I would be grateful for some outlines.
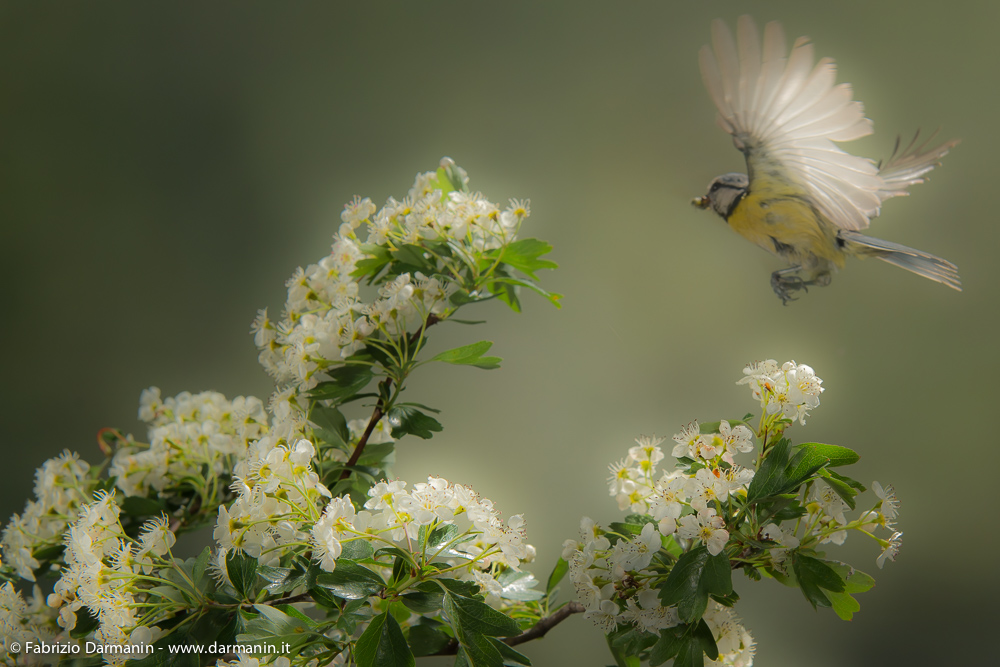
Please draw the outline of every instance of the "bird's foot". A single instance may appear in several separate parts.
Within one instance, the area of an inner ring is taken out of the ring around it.
[[[816,286],[823,287],[829,285],[832,279],[831,273],[827,271],[817,273],[808,281],[797,273],[802,267],[792,267],[788,269],[776,271],[771,275],[771,285],[774,292],[782,301],[785,306],[791,301],[797,300],[794,294],[799,291],[808,291],[808,286]]]
[[[809,283],[798,276],[794,275],[783,275],[781,271],[775,271],[771,277],[771,286],[776,295],[782,300],[783,305],[787,306],[789,302],[797,300],[797,297],[793,296],[795,292],[802,291],[808,291],[808,287]]]

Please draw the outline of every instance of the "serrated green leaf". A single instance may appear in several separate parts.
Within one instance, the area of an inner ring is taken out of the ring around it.
[[[705,562],[704,571],[702,577],[702,582],[708,593],[721,596],[727,596],[733,592],[732,573],[730,562],[724,551],[716,555],[709,555]]]
[[[435,590],[430,591],[416,590],[412,590],[399,596],[400,600],[406,608],[418,614],[424,614],[436,611],[442,607],[443,601],[443,592],[435,586]]]
[[[549,260],[540,259],[540,257],[551,252],[552,246],[545,242],[532,238],[521,239],[502,248],[494,250],[486,254],[487,258],[494,260],[498,258],[504,263],[520,271],[537,281],[537,277],[534,272],[543,269],[553,269],[558,268],[557,264]]]
[[[374,551],[371,542],[365,539],[353,539],[351,540],[346,540],[342,542],[342,552],[340,557],[346,560],[358,561],[373,557]]]
[[[460,596],[471,597],[478,595],[479,589],[478,585],[473,582],[444,578],[436,578],[435,582],[450,592]]]
[[[830,599],[825,595],[824,590],[836,593],[843,592],[845,587],[843,580],[828,564],[821,560],[795,552],[792,552],[792,559],[793,570],[798,584],[804,595],[814,608],[818,606],[828,607],[832,606]]]
[[[783,486],[780,490],[781,494],[795,491],[804,483],[813,477],[818,471],[829,463],[829,458],[811,450],[795,448],[790,461],[784,473],[785,481]]]
[[[410,244],[402,246],[391,252],[391,254],[398,264],[404,265],[395,267],[390,271],[393,273],[413,273],[413,268],[426,274],[431,274],[435,272],[435,267],[431,260],[425,257],[425,249],[417,245]]]
[[[429,439],[433,436],[433,432],[440,432],[444,427],[435,419],[414,408],[406,406],[396,406],[390,410],[387,416],[388,422],[392,428],[392,436],[397,439],[401,438],[408,433],[424,439]]]
[[[345,416],[335,407],[322,405],[314,402],[309,413],[309,421],[316,425],[319,434],[325,442],[339,446],[344,446],[351,439]]]
[[[501,656],[504,667],[530,667],[531,663],[529,659],[515,650],[510,646],[498,639],[490,637],[490,640]]]
[[[797,449],[807,449],[829,459],[828,467],[837,467],[854,464],[860,460],[860,456],[853,450],[846,447],[817,443],[803,443],[796,446]]]
[[[466,633],[498,637],[514,636],[520,634],[520,629],[517,623],[512,619],[481,601],[453,593],[449,590],[444,596],[444,610],[449,620],[454,624],[461,627],[462,631]]]
[[[479,342],[442,352],[431,359],[431,361],[441,361],[447,363],[459,365],[470,365],[485,369],[497,369],[501,360],[499,357],[486,357],[482,356],[491,348],[493,343],[489,341],[479,341]]]
[[[335,406],[344,402],[365,388],[373,378],[374,374],[369,367],[360,365],[344,365],[328,369],[324,372],[332,379],[325,382],[321,382],[307,394],[312,400],[331,400]]]
[[[838,480],[846,484],[860,493],[864,492],[868,489],[866,486],[856,480],[832,470],[827,470],[828,476]]]
[[[234,550],[227,553],[226,566],[230,581],[238,593],[246,600],[253,600],[256,584],[256,575],[258,564],[258,560],[238,550]]]
[[[366,444],[363,453],[358,461],[358,466],[375,466],[380,464],[395,451],[395,442],[386,442],[384,443]]]
[[[355,657],[358,667],[414,667],[415,659],[407,643],[399,624],[393,616],[387,611],[372,619],[368,626],[358,639],[355,646]]]
[[[719,653],[712,631],[704,620],[700,620],[693,629],[691,636],[699,643],[701,651],[712,660],[718,659]]]
[[[852,595],[866,591],[874,586],[875,580],[865,573],[855,570],[846,564],[832,561],[825,562],[835,571],[844,583],[844,591],[840,592],[824,591],[830,601],[833,610],[842,620],[852,620],[853,614],[860,610],[860,605]]]
[[[682,555],[674,566],[660,590],[659,596],[665,606],[677,605],[679,618],[684,622],[691,623],[702,617],[707,607],[709,593],[706,586],[701,583],[709,555],[705,546],[699,546]]]
[[[676,656],[685,643],[685,639],[686,624],[665,629],[660,631],[660,636],[658,640],[651,650],[649,660],[650,667],[656,667]]]
[[[418,541],[422,548],[426,548],[427,551],[435,552],[458,537],[459,533],[458,527],[454,524],[444,524],[433,529],[428,536],[426,526],[421,526],[418,536]]]
[[[408,628],[408,643],[413,653],[416,657],[435,655],[449,644],[451,638],[444,633],[428,625],[418,624]]]
[[[343,559],[337,559],[335,571],[319,573],[316,577],[315,585],[323,588],[340,598],[347,599],[363,599],[375,594],[387,587],[386,583],[379,574],[352,561]]]
[[[764,498],[780,492],[786,483],[784,471],[788,463],[790,441],[783,438],[770,450],[753,479],[748,489],[747,500],[748,505]]]
[[[857,508],[855,499],[857,491],[844,482],[832,476],[828,470],[823,470],[821,473],[824,483],[831,487],[837,494],[852,510]]]
[[[508,569],[501,573],[496,578],[501,587],[500,598],[517,601],[532,601],[540,599],[545,595],[541,592],[533,588],[539,583],[531,572]]]

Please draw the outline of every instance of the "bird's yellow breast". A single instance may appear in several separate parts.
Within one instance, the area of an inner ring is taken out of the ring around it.
[[[845,257],[837,241],[836,230],[811,204],[807,196],[796,188],[783,186],[767,187],[752,181],[750,189],[737,204],[727,219],[730,226],[744,237],[767,251],[785,258],[794,264],[812,263],[816,258],[833,262],[837,266],[843,266]]]

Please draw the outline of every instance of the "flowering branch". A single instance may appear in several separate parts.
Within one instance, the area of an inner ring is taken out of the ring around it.
[[[809,412],[819,406],[822,382],[807,365],[769,360],[748,366],[738,384],[748,384],[763,413],[755,430],[749,426],[752,414],[737,420],[689,424],[673,437],[676,469],[660,474],[656,471],[665,457],[661,438],[639,437],[624,460],[610,466],[609,491],[630,515],[604,529],[586,517],[581,521],[581,540],[566,540],[563,557],[570,562],[569,575],[585,608],[584,615],[604,631],[618,664],[637,659],[659,665],[674,657],[676,665],[702,664],[705,656],[717,664],[751,666],[756,644],[732,610],[740,597],[733,591],[732,572],[741,571],[752,581],[766,577],[800,589],[813,607],[830,607],[845,621],[861,608],[853,596],[872,587],[874,579],[842,562],[826,559],[822,544],[842,544],[850,530],[874,539],[883,550],[877,561],[879,567],[898,553],[900,532],[882,540],[871,534],[879,526],[893,531],[898,505],[891,488],[872,483],[879,502],[853,520],[847,518],[864,486],[834,469],[855,463],[859,455],[845,447],[808,442],[794,446],[783,434],[796,422],[803,425]],[[753,469],[741,467],[736,457],[759,451]]]
[[[543,593],[523,565],[535,558],[520,514],[503,519],[492,503],[469,488],[430,476],[425,483],[385,482],[396,441],[410,434],[427,439],[442,428],[429,407],[398,401],[409,373],[431,361],[496,369],[500,359],[486,355],[492,343],[483,340],[421,359],[428,328],[467,305],[496,298],[520,311],[519,289],[534,291],[558,306],[559,297],[536,285],[536,272],[556,266],[542,257],[552,248],[540,240],[517,237],[529,211],[528,201],[512,200],[505,209],[470,191],[466,173],[446,158],[437,171],[418,175],[408,195],[377,210],[371,200],[357,197],[345,206],[330,254],[291,275],[281,321],[273,323],[262,310],[251,327],[260,362],[278,385],[268,403],[253,397],[184,392],[165,399],[155,387],[141,393],[139,416],[149,427],[147,443],[106,428],[97,437],[107,463],[93,467],[68,452],[44,464],[37,474],[36,498],[4,528],[0,572],[0,639],[7,648],[29,640],[162,650],[164,655],[189,652],[193,640],[227,646],[246,644],[283,647],[252,662],[285,667],[352,662],[367,667],[391,652],[405,665],[458,637],[457,651],[482,650],[509,636],[512,645],[540,635],[578,609],[574,603],[543,619],[555,602],[554,583]],[[213,521],[215,545],[195,558],[177,559],[171,551],[179,532]],[[18,578],[34,582],[36,575],[57,579],[48,598],[25,598],[13,585]],[[376,405],[367,418],[349,419],[346,413],[376,383]],[[211,655],[223,667],[242,650]],[[533,629],[519,635],[520,623],[535,621]],[[122,664],[127,658],[103,656],[109,664]],[[503,655],[527,664],[512,648]]]

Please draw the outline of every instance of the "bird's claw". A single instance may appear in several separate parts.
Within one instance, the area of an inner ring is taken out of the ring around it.
[[[808,283],[800,277],[792,275],[782,275],[781,272],[774,272],[771,277],[771,286],[776,295],[782,300],[783,305],[787,305],[798,298],[792,295],[799,290],[808,292]]]

